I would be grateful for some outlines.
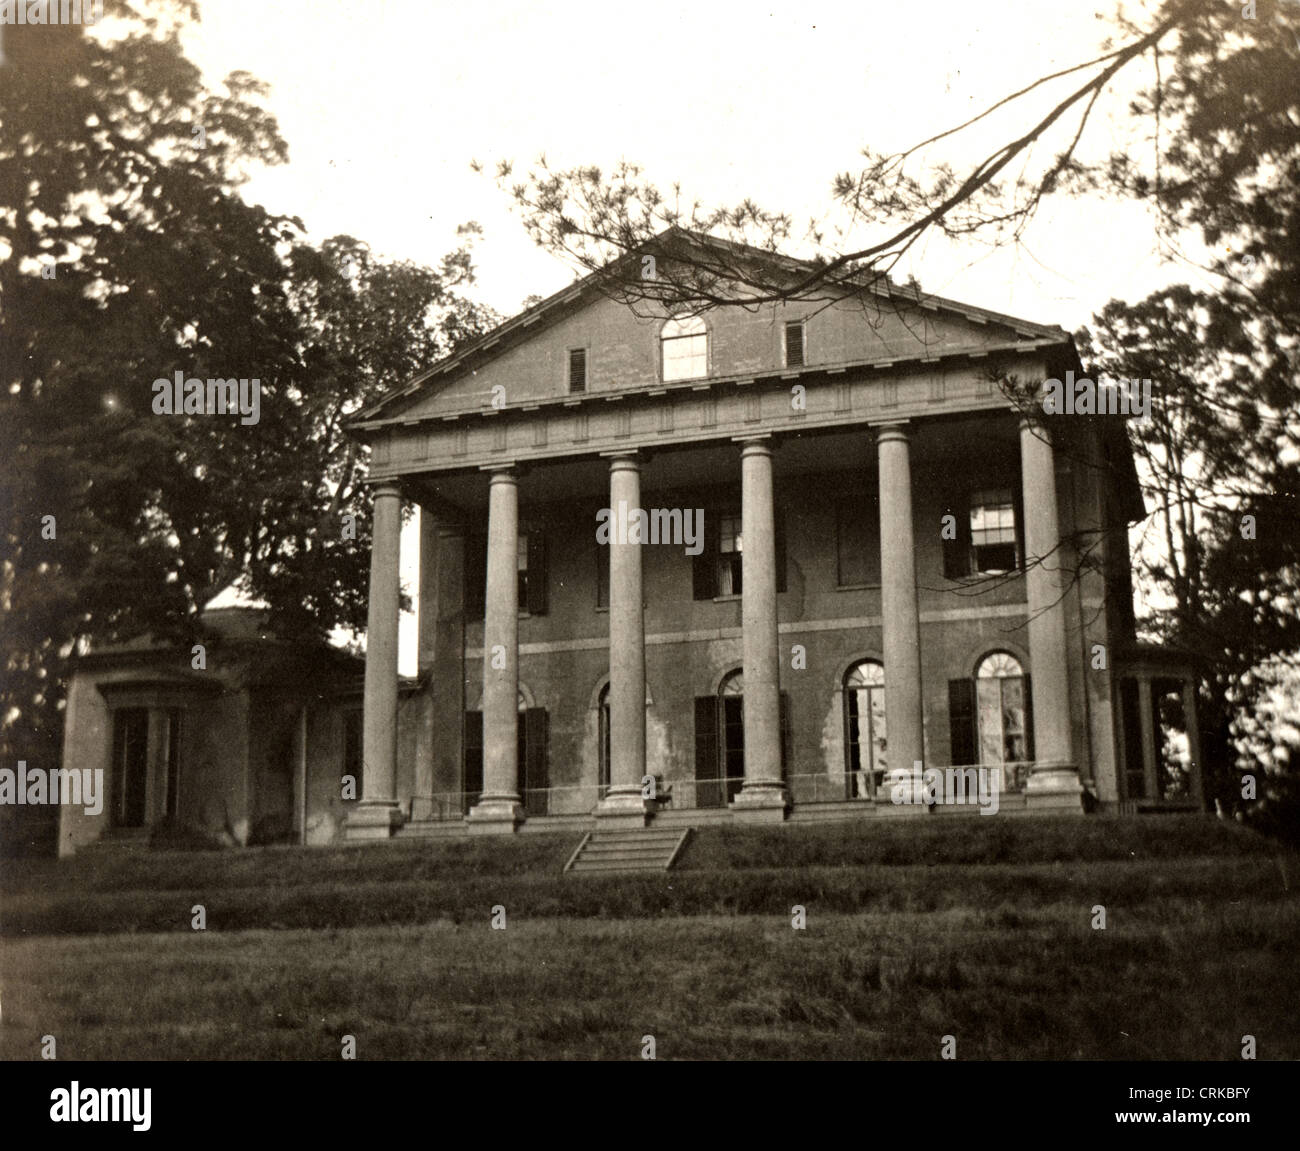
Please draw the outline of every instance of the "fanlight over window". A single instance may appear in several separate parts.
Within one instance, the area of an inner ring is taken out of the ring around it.
[[[661,331],[663,362],[663,380],[668,381],[683,380],[705,377],[708,373],[708,329],[703,319],[697,316],[683,316],[669,319]]]
[[[846,798],[874,798],[882,786],[886,765],[886,727],[883,665],[875,661],[865,661],[850,668],[844,680],[845,713],[847,721],[846,764]]]
[[[1023,762],[1028,759],[1027,703],[1024,671],[1018,660],[1006,652],[994,652],[983,658],[976,672],[976,695],[980,762],[990,765]]]

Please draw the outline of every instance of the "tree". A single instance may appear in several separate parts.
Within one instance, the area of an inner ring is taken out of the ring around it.
[[[282,162],[287,153],[274,120],[260,105],[265,90],[247,74],[231,74],[222,93],[209,92],[181,49],[177,32],[198,8],[178,1],[154,18],[132,3],[119,6],[121,35],[62,24],[8,28],[0,79],[0,453],[0,518],[5,538],[0,580],[0,755],[47,765],[58,761],[62,700],[71,658],[92,639],[100,645],[140,635],[179,640],[198,636],[204,604],[234,581],[266,599],[285,635],[319,634],[363,620],[368,524],[358,496],[366,462],[341,434],[342,418],[425,362],[484,329],[494,318],[460,294],[473,279],[471,225],[438,270],[381,260],[345,236],[313,249],[296,219],[273,215],[241,198],[240,187],[252,166]],[[259,397],[256,416],[158,412],[154,384],[181,377],[248,380]],[[343,512],[357,513],[355,539],[344,538]]]
[[[197,15],[193,5],[176,3],[159,20],[123,4],[126,34],[112,43],[71,24],[8,28],[0,83],[0,315],[5,338],[0,345],[0,485],[5,543],[2,581],[4,683],[0,693],[5,752],[47,762],[58,753],[60,683],[67,659],[88,633],[107,640],[145,630],[172,633],[233,573],[259,529],[257,509],[274,484],[266,464],[293,438],[294,413],[279,400],[296,355],[278,251],[296,225],[243,202],[236,190],[246,165],[283,160],[285,145],[259,101],[263,91],[247,74],[228,76],[223,94],[207,93],[176,39],[179,21]],[[154,417],[152,383],[178,369],[197,377],[261,377],[262,419],[235,432],[223,420]]]

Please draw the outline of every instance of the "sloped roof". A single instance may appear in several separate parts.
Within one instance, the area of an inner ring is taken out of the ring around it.
[[[598,291],[601,275],[620,264],[637,259],[642,251],[652,248],[660,250],[682,243],[720,248],[730,254],[771,264],[796,275],[811,275],[819,269],[815,262],[775,253],[741,243],[671,226],[637,249],[624,254],[601,271],[591,273],[467,343],[356,414],[347,423],[352,427],[362,427],[392,415],[403,403],[416,397],[430,380],[450,374],[470,362],[481,363],[519,342],[514,337],[566,306]],[[978,323],[996,323],[1010,328],[1028,338],[1064,344],[1072,343],[1070,334],[1057,325],[1045,325],[893,283],[887,276],[863,273],[858,283],[861,289],[884,299],[912,302],[928,309],[956,314]],[[844,282],[853,283],[855,278],[849,274]],[[894,356],[895,362],[909,357]]]

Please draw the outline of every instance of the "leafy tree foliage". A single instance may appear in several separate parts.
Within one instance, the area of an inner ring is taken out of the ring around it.
[[[191,2],[109,5],[120,21],[92,31],[69,25],[7,27],[0,78],[0,496],[3,554],[0,558],[0,754],[45,766],[57,761],[67,660],[90,639],[103,644],[143,634],[179,639],[196,634],[203,605],[238,580],[271,604],[276,624],[291,634],[320,633],[363,620],[368,521],[361,490],[366,462],[340,431],[345,416],[458,342],[483,330],[495,319],[461,294],[472,279],[473,225],[436,270],[381,260],[347,236],[312,247],[300,222],[247,203],[239,191],[253,168],[285,161],[287,147],[263,102],[266,90],[246,73],[232,73],[214,93],[182,51],[178,33],[199,14]],[[179,373],[185,377],[259,380],[259,419],[247,424],[236,415],[155,415],[153,381]],[[355,514],[356,539],[344,539],[344,514]]]

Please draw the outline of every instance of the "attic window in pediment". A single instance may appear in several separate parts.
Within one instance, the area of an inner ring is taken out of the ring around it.
[[[582,393],[586,391],[587,379],[587,352],[585,348],[575,348],[568,351],[568,389],[570,393]]]
[[[686,380],[708,376],[708,329],[703,319],[697,316],[684,316],[671,318],[664,326],[661,333],[662,355],[662,377],[664,381]]]

